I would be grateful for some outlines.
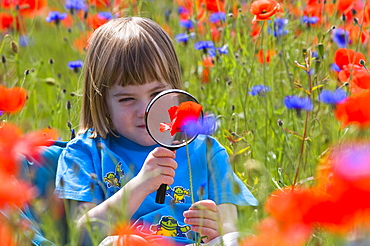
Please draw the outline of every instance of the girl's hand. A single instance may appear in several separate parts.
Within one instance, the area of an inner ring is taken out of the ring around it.
[[[221,213],[214,201],[210,200],[203,200],[195,203],[186,211],[183,214],[185,218],[184,223],[191,225],[192,230],[201,234],[201,236],[207,236],[203,240],[204,242],[208,242],[213,239],[221,235],[220,228],[222,228],[223,223]]]
[[[162,147],[158,147],[151,151],[148,155],[140,171],[136,177],[140,183],[140,185],[145,193],[149,194],[155,191],[159,188],[161,184],[165,184],[170,185],[174,182],[175,171],[178,165],[175,160],[175,152]]]

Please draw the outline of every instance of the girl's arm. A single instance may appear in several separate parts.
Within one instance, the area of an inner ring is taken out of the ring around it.
[[[236,225],[237,217],[237,209],[236,205],[227,203],[218,205],[216,205],[214,201],[210,200],[203,200],[195,203],[190,207],[190,209],[184,212],[185,223],[191,225],[192,230],[201,234],[201,236],[206,236],[203,240],[204,242],[208,242],[215,238],[228,233],[237,231]]]
[[[115,194],[100,204],[96,205],[92,203],[81,202],[78,206],[78,210],[82,211],[82,216],[77,223],[79,228],[86,234],[88,224],[91,223],[98,226],[100,233],[105,236],[109,234],[115,228],[111,228],[118,222],[123,221],[128,221],[137,210],[146,197],[151,193],[156,191],[162,183],[170,185],[173,183],[177,165],[174,152],[164,148],[159,147],[150,152],[137,176],[133,178]],[[82,210],[82,205],[86,208]]]

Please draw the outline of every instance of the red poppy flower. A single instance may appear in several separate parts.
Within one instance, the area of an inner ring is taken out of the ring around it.
[[[14,113],[20,111],[23,107],[27,99],[27,93],[24,89],[19,87],[9,88],[9,89],[4,86],[0,85],[0,111],[2,111],[6,113]]]
[[[364,9],[364,5],[363,1],[359,0],[339,0],[337,4],[337,11],[338,13],[342,13],[346,16],[347,20],[353,20],[351,19],[355,16],[354,15],[353,13],[357,13],[362,11]]]
[[[315,205],[311,207],[305,216],[319,224],[326,229],[334,232],[343,233],[349,233],[356,225],[370,222],[370,205],[362,199],[370,195],[370,147],[369,142],[348,142],[344,144],[332,147],[329,153],[319,165],[319,181],[321,189],[325,191],[325,194],[322,194]]]
[[[282,228],[288,227],[289,225],[296,224],[304,224],[308,226],[313,226],[312,221],[306,219],[305,215],[312,205],[316,203],[316,199],[318,195],[317,191],[310,189],[306,189],[297,186],[293,187],[289,187],[279,190],[274,191],[269,197],[265,205],[265,210],[275,218],[280,224]],[[290,212],[294,210],[294,213]]]
[[[203,4],[208,11],[217,12],[225,12],[225,0],[202,0],[198,2],[201,7]]]
[[[302,224],[293,224],[288,227],[284,229],[281,228],[279,222],[272,217],[267,217],[261,221],[258,225],[257,231],[256,235],[249,236],[241,240],[239,244],[241,246],[272,246],[270,245],[279,246],[302,246],[307,242],[310,237],[312,232],[311,228],[306,226]],[[290,211],[289,213],[294,213],[294,211]]]
[[[356,85],[355,89],[357,89],[357,87],[361,89],[370,89],[370,75],[368,71],[362,66],[358,65],[354,65],[351,67],[344,65],[342,70],[338,73],[338,79],[342,82],[349,82],[350,84],[351,92],[355,94],[356,94],[362,91],[358,91],[360,90],[353,91],[351,87],[351,83],[353,83]],[[350,82],[350,78],[353,79]],[[352,74],[352,78],[351,77]]]
[[[342,127],[352,124],[359,126],[361,128],[365,128],[370,126],[370,112],[369,108],[370,102],[370,90],[364,91],[366,92],[349,97],[342,102],[336,105],[335,116],[338,120],[342,122]]]
[[[210,57],[208,56],[203,58],[203,66],[201,82],[204,83],[208,83],[210,80],[210,73],[211,67],[214,67],[213,59]]]
[[[13,27],[13,21],[15,20],[11,14],[5,13],[0,13],[0,31],[4,31],[5,30]],[[17,22],[17,29],[19,29],[19,25]]]
[[[41,161],[41,153],[42,149],[41,146],[48,146],[52,144],[54,139],[56,139],[57,135],[56,131],[52,129],[46,129],[37,131],[22,135],[21,130],[16,126],[12,124],[6,123],[0,127],[0,170],[6,173],[11,174],[16,174],[18,170],[18,166],[17,163],[21,154],[33,160],[39,162]]]
[[[21,15],[30,17],[35,15],[36,14],[41,10],[47,6],[47,0],[2,0],[1,3],[1,7],[5,9],[11,9],[16,10],[14,9],[18,8]]]
[[[252,19],[252,23],[259,21],[269,20],[271,16],[272,16],[278,12],[278,11],[282,11],[280,4],[273,0],[255,0],[251,5],[250,11],[254,16],[255,14],[253,21]]]
[[[195,102],[191,101],[184,101],[186,102],[182,102],[179,106],[174,106],[168,109],[169,116],[171,121],[170,123],[160,123],[160,131],[163,132],[169,130],[171,135],[172,136],[178,132],[182,132],[184,127],[187,123],[191,121],[191,122],[198,121],[199,118],[201,114],[202,109],[201,105]]]
[[[0,209],[10,204],[13,205],[20,207],[27,202],[33,197],[34,197],[34,192],[31,188],[30,185],[22,181],[18,180],[13,176],[6,173],[0,171],[0,178],[3,182],[1,186],[0,187]]]
[[[359,38],[361,42],[364,43],[368,41],[370,36],[367,30],[362,28],[359,26],[355,24],[348,24],[350,25],[346,25],[346,29],[349,33],[349,38],[352,43],[357,43],[359,40]]]
[[[98,9],[109,9],[111,4],[111,0],[88,0],[88,2],[90,6],[94,6]]]
[[[96,29],[107,22],[108,22],[108,19],[107,19],[100,17],[98,13],[97,14],[89,15],[86,21],[87,21],[87,26],[93,29],[94,30]]]
[[[7,219],[3,218],[5,217],[0,217],[0,235],[1,241],[3,245],[12,246],[16,246],[19,245],[15,242],[11,228],[7,223]]]
[[[83,32],[80,37],[74,40],[73,45],[75,47],[81,52],[87,50],[88,46],[88,40],[92,33],[92,31],[86,31],[88,32]]]
[[[270,63],[270,62],[272,58],[276,53],[274,50],[267,50],[267,52],[265,52],[261,49],[260,51],[259,49],[259,52],[257,56],[258,58],[258,60],[261,64],[266,63]]]
[[[365,57],[362,53],[356,52],[353,50],[344,48],[340,48],[335,52],[334,57],[334,61],[339,67],[341,70],[346,65],[350,65],[354,64],[357,65],[361,59],[365,61],[366,61]]]

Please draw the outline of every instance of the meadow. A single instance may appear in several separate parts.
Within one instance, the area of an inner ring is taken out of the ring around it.
[[[259,206],[240,209],[238,225],[244,239],[240,245],[349,245],[355,233],[361,243],[366,239],[370,208],[370,147],[369,143],[370,109],[370,74],[366,66],[369,46],[370,4],[367,0],[288,1],[258,0],[253,1],[235,0],[147,0],[127,1],[93,0],[82,1],[42,0],[0,0],[0,54],[2,58],[0,68],[0,105],[0,176],[9,178],[22,172],[19,167],[9,168],[18,152],[37,156],[39,148],[45,141],[33,133],[45,129],[58,140],[68,141],[78,131],[82,89],[81,69],[87,47],[87,40],[93,30],[112,18],[127,16],[142,16],[156,20],[173,38],[183,72],[184,89],[196,97],[207,114],[215,114],[219,126],[213,134],[227,149],[233,169],[259,201]],[[62,240],[54,221],[59,218],[50,206],[52,198],[46,201],[27,193],[31,198],[17,198],[9,195],[12,186],[4,186],[0,191],[0,209],[10,204],[22,205],[25,201],[36,207],[42,222],[40,226],[46,238],[60,246]],[[15,222],[10,223],[1,216],[0,240],[9,240],[9,245],[26,245],[27,238],[21,226]],[[28,96],[18,100],[9,90],[15,87],[23,88]],[[14,134],[6,127],[8,123],[17,128]]]

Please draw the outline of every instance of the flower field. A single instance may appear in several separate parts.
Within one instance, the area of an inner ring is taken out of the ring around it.
[[[197,98],[206,114],[213,114],[217,119],[217,130],[212,134],[226,147],[234,171],[244,182],[260,203],[257,207],[240,208],[238,226],[242,236],[240,245],[367,245],[370,217],[370,74],[366,59],[370,54],[370,0],[253,0],[124,0],[0,0],[0,181],[0,241],[5,245],[28,245],[39,233],[58,246],[66,243],[56,223],[64,217],[60,201],[54,197],[53,190],[47,189],[42,194],[34,188],[35,175],[48,175],[40,172],[28,172],[24,167],[24,155],[38,168],[43,167],[43,150],[54,143],[50,140],[69,141],[78,132],[82,89],[82,69],[88,38],[92,31],[112,18],[128,16],[139,16],[151,18],[161,25],[173,39],[182,68],[183,88]],[[68,230],[71,240],[68,245],[76,245],[73,235],[78,232],[67,218]],[[18,207],[26,212],[32,208],[36,223],[21,216]]]

